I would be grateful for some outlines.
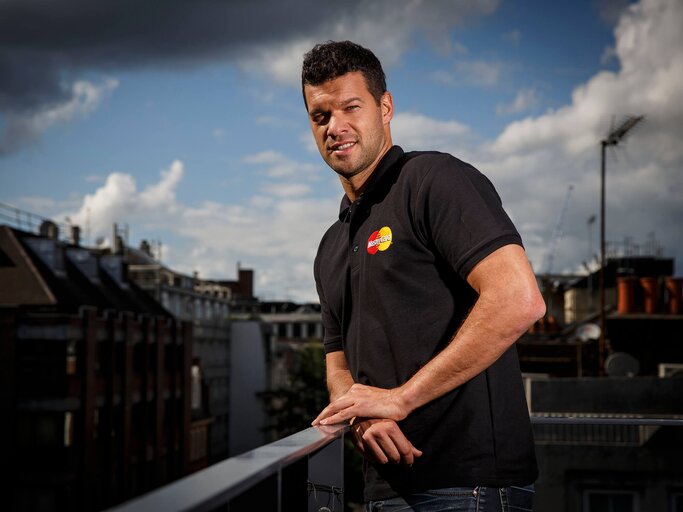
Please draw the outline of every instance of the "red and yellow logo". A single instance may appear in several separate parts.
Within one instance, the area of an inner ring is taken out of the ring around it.
[[[367,252],[372,255],[378,251],[385,251],[389,248],[392,243],[392,233],[389,227],[385,226],[379,230],[372,233],[368,239],[367,248]]]

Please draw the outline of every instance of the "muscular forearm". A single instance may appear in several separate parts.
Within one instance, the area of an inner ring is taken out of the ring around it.
[[[415,459],[421,456],[422,452],[413,446],[393,420],[362,418],[350,418],[353,424],[351,430],[352,438],[356,447],[367,459],[381,464],[385,464],[390,461],[394,463],[401,463],[408,466],[412,465]],[[343,351],[327,353],[326,358],[326,377],[331,403],[344,395],[355,385]]]
[[[474,306],[449,345],[403,385],[394,390],[396,398],[408,414],[417,408],[458,387],[489,367],[545,312],[545,306],[523,251],[520,246],[509,246],[502,249],[497,258],[483,261],[470,276],[470,284],[480,294]],[[517,276],[514,280],[506,279],[510,274]],[[490,286],[497,282],[504,283],[504,286]],[[504,257],[504,264],[499,258]]]
[[[491,365],[534,322],[544,314],[545,307],[523,249],[515,245],[501,248],[478,264],[468,277],[468,282],[480,296],[464,322],[447,347],[424,366],[406,383],[394,389],[383,389],[357,384],[352,385],[346,393],[332,402],[316,419],[316,423],[334,423],[358,416],[401,420],[417,408],[458,387]]]
[[[342,351],[328,353],[326,356],[326,378],[330,401],[333,401],[346,393],[352,386],[354,382],[344,355]]]
[[[440,354],[425,365],[405,384],[394,390],[396,398],[408,414],[419,407],[460,386],[492,365],[542,313],[542,306],[534,302],[534,298],[521,298],[517,296],[499,297],[489,297],[482,294],[451,342]]]

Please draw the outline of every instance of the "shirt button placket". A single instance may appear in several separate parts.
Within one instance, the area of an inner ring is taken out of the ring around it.
[[[356,235],[356,230],[351,229],[350,235],[350,241],[349,246],[350,250],[349,255],[351,257],[358,253],[360,245],[355,239]],[[349,210],[352,218],[351,223],[352,225],[354,221],[353,216],[358,214],[362,198],[358,198],[351,206]]]

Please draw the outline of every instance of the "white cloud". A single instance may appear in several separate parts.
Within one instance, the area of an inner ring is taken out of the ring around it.
[[[413,45],[415,35],[419,33],[428,39],[436,49],[444,53],[462,50],[462,45],[453,45],[450,39],[450,30],[470,19],[488,15],[497,9],[500,0],[414,0],[407,2],[393,3],[389,9],[383,0],[369,0],[361,2],[345,4],[344,9],[339,9],[336,17],[332,20],[317,20],[308,35],[289,41],[280,41],[276,44],[255,48],[240,60],[241,67],[250,71],[263,71],[281,83],[299,86],[302,56],[317,43],[329,40],[349,39],[373,49],[384,65],[389,66],[398,61],[401,55]]]
[[[68,214],[72,222],[88,229],[93,239],[102,236],[108,236],[113,223],[126,223],[139,222],[143,230],[151,226],[158,226],[162,229],[172,228],[177,206],[175,195],[175,189],[183,177],[184,171],[182,162],[174,161],[168,169],[161,171],[159,181],[138,192],[136,180],[131,175],[115,172],[108,175],[103,185],[94,192],[83,197],[77,212]]]
[[[582,154],[595,144],[605,133],[612,117],[632,113],[644,113],[649,119],[650,126],[660,128],[659,123],[679,122],[683,115],[683,84],[683,33],[680,29],[683,18],[683,4],[675,0],[644,0],[626,11],[616,29],[616,51],[622,68],[617,72],[602,72],[574,90],[571,105],[539,117],[526,119],[509,125],[495,142],[493,149],[500,154],[558,146],[568,155]],[[657,136],[651,128],[649,135],[661,139],[676,137],[673,133],[660,132]]]
[[[459,60],[453,66],[453,70],[443,70],[437,71],[432,75],[433,79],[445,85],[466,86],[475,86],[492,87],[499,84],[502,74],[504,65],[500,62],[477,60]]]
[[[293,198],[305,196],[311,192],[311,188],[309,185],[300,183],[291,183],[287,184],[267,184],[261,189],[267,194],[273,196],[285,198]]]
[[[680,142],[683,122],[683,3],[679,0],[643,0],[624,11],[615,30],[615,52],[619,67],[616,72],[602,71],[574,89],[570,103],[558,109],[510,123],[496,139],[482,143],[469,128],[456,120],[433,119],[417,112],[398,112],[392,123],[393,140],[407,149],[440,149],[470,161],[490,177],[498,189],[505,206],[522,233],[534,265],[539,271],[569,184],[574,188],[564,221],[564,234],[555,257],[555,271],[574,270],[597,249],[597,224],[591,232],[586,220],[599,211],[599,142],[606,134],[613,120],[630,113],[647,116],[623,145],[608,153],[607,214],[608,240],[618,240],[630,235],[637,241],[645,240],[653,230],[666,249],[665,253],[683,262],[683,178],[683,146]],[[70,217],[83,223],[88,218],[93,237],[109,235],[111,222],[127,222],[157,238],[162,230],[175,237],[164,252],[166,264],[188,273],[196,269],[204,277],[225,277],[231,275],[238,260],[256,270],[257,290],[282,296],[283,289],[298,299],[315,299],[311,267],[318,241],[337,211],[340,193],[333,174],[321,163],[299,162],[280,152],[266,151],[246,157],[244,163],[272,181],[258,188],[258,194],[237,204],[209,202],[188,206],[175,196],[185,173],[182,162],[174,162],[155,183],[140,191],[132,175],[111,173],[102,187],[86,197]],[[382,19],[375,36],[367,26],[354,26],[348,37],[362,33],[368,38],[388,37],[381,51],[398,55],[409,43],[409,37],[389,38],[388,21]],[[315,194],[307,184],[323,175],[329,177],[330,194]],[[533,104],[534,94],[520,92],[514,102],[501,108],[510,111]],[[391,21],[416,11],[401,7],[387,17]],[[318,159],[310,133],[306,132],[301,139]],[[349,18],[342,17],[337,30],[350,29]],[[297,55],[291,69],[299,70],[301,55]],[[429,4],[416,1],[410,4],[425,7]],[[478,12],[486,12],[481,3]]]
[[[523,88],[518,91],[514,100],[509,104],[499,104],[496,108],[496,113],[499,115],[504,115],[515,114],[529,110],[534,108],[538,105],[540,100],[536,91],[532,88]]]
[[[653,235],[665,246],[665,254],[683,262],[683,176],[683,146],[679,141],[683,128],[683,3],[677,0],[644,0],[625,11],[615,31],[615,47],[620,66],[617,72],[600,72],[574,90],[571,103],[559,109],[510,123],[495,140],[473,145],[477,137],[456,121],[436,120],[416,113],[398,114],[392,124],[394,141],[410,149],[438,149],[448,151],[474,164],[491,178],[501,194],[506,208],[521,231],[535,268],[541,270],[555,225],[559,218],[567,188],[574,187],[563,223],[564,237],[560,240],[554,262],[554,271],[575,271],[597,251],[598,225],[590,231],[586,220],[599,212],[600,140],[605,137],[613,122],[618,122],[627,114],[645,114],[646,118],[621,145],[607,153],[607,240],[618,241],[631,236],[635,242],[643,242]],[[510,107],[520,108],[533,102],[536,95],[522,91]]]
[[[81,205],[82,197],[71,197],[65,200],[58,200],[53,198],[34,196],[22,196],[12,201],[12,206],[27,211],[34,212],[38,215],[53,218],[59,222],[64,220],[64,215],[52,215],[56,212],[72,211]],[[18,212],[15,219],[17,223],[21,228],[24,217]],[[25,227],[30,229],[30,225]],[[29,222],[28,217],[25,221]]]
[[[470,132],[466,126],[456,121],[442,121],[433,119],[418,113],[406,112],[396,114],[391,125],[393,142],[402,146],[405,151],[428,148],[447,151],[458,145]]]
[[[297,178],[303,175],[310,179],[317,179],[322,166],[318,164],[303,163],[294,160],[282,153],[275,151],[265,151],[248,156],[244,158],[245,162],[252,165],[261,167],[263,173],[270,177],[283,179],[288,178]]]
[[[150,186],[141,193],[139,199],[146,205],[152,208],[159,208],[168,207],[175,203],[175,188],[182,179],[184,172],[184,167],[181,161],[176,160],[171,164],[170,168],[161,172],[161,180],[157,183]]]
[[[119,85],[117,80],[110,78],[98,84],[86,81],[78,81],[72,84],[69,97],[63,103],[44,105],[37,110],[29,112],[10,111],[5,114],[4,125],[4,130],[0,138],[0,155],[15,151],[27,143],[37,138],[55,124],[60,124],[72,121],[78,118],[83,118],[96,109],[104,98]]]
[[[305,300],[316,300],[312,272],[313,259],[319,241],[338,208],[339,192],[335,190],[329,197],[315,196],[307,184],[286,182],[265,184],[261,189],[262,195],[246,198],[243,204],[229,204],[207,201],[197,205],[187,205],[177,199],[176,192],[185,175],[184,163],[175,160],[168,169],[162,170],[158,181],[140,190],[133,175],[112,172],[101,187],[81,200],[79,206],[67,214],[75,224],[88,227],[88,238],[92,240],[110,237],[112,223],[135,225],[135,236],[129,241],[134,246],[139,239],[163,239],[163,262],[178,271],[188,273],[198,271],[202,277],[227,278],[232,277],[237,260],[255,269],[257,293],[269,293],[271,298],[283,298],[282,291],[286,290],[290,297]],[[264,152],[250,157],[251,162],[269,165],[280,160],[277,152]]]
[[[615,48],[612,46],[605,47],[601,56],[600,61],[601,65],[606,66],[613,62],[611,61],[618,58]]]
[[[561,205],[567,184],[576,185],[565,221],[567,235],[560,245],[556,269],[577,267],[582,259],[588,259],[588,246],[596,247],[596,240],[589,241],[586,219],[599,211],[599,143],[607,134],[611,126],[628,114],[645,114],[645,119],[621,145],[607,153],[607,240],[620,240],[627,236],[642,241],[653,231],[666,247],[668,254],[683,263],[683,207],[680,199],[683,195],[683,146],[679,141],[683,127],[683,4],[677,0],[643,0],[624,11],[615,30],[615,51],[621,68],[615,72],[600,72],[573,91],[571,104],[537,117],[530,117],[510,124],[494,142],[482,148],[478,158],[481,167],[489,170],[501,188],[509,209],[518,220],[528,239],[540,241],[530,245],[535,261],[539,264]],[[542,227],[538,225],[538,219],[546,219]]]
[[[295,86],[300,85],[301,81],[300,76],[301,64],[303,55],[317,42],[311,38],[304,38],[290,42],[275,46],[271,46],[261,47],[253,49],[250,55],[244,57],[240,62],[241,67],[247,71],[252,72],[264,71],[279,83],[287,84]]]

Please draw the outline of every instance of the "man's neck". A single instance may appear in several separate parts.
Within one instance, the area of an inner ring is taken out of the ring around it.
[[[354,202],[362,193],[368,180],[377,166],[375,165],[362,171],[356,175],[350,178],[346,178],[340,175],[340,182],[345,193],[351,202]]]
[[[363,192],[370,178],[386,154],[392,146],[391,139],[383,150],[379,153],[378,158],[374,161],[372,165],[349,178],[344,177],[340,175],[340,182],[345,193],[351,202],[354,202]]]

